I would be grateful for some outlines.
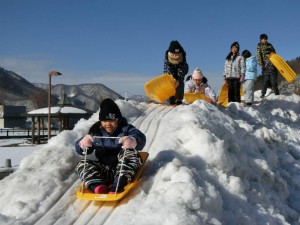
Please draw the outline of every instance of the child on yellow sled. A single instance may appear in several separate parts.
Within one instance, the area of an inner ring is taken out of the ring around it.
[[[207,79],[203,74],[199,68],[195,68],[195,69],[190,79],[185,83],[185,87],[184,92],[187,93],[199,93],[204,95],[211,99],[211,103],[215,103],[216,101],[216,95],[213,89],[208,85],[207,80]]]
[[[134,177],[136,172],[142,163],[138,151],[143,149],[147,140],[143,133],[132,125],[127,123],[127,119],[123,117],[119,108],[115,102],[111,99],[104,99],[101,103],[100,107],[99,120],[90,129],[88,134],[76,141],[75,146],[76,151],[79,155],[90,154],[94,153],[96,160],[81,160],[77,165],[75,170],[78,175],[86,187],[97,194],[116,193],[124,192],[124,188]],[[102,137],[94,140],[94,136]]]

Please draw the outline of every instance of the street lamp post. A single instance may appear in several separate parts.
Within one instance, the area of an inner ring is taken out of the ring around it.
[[[60,72],[56,71],[52,71],[47,75],[49,75],[49,79],[48,96],[48,140],[50,140],[51,136],[51,78],[52,76],[56,76],[63,75]]]

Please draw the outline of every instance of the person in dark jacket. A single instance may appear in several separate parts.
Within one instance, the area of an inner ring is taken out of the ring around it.
[[[260,37],[260,43],[258,43],[257,48],[257,59],[258,63],[261,68],[262,72],[262,76],[263,75],[263,71],[267,60],[268,60],[266,52],[266,49],[268,49],[275,53],[276,53],[275,49],[272,44],[268,42],[268,36],[265,34],[261,34]]]
[[[182,102],[184,94],[184,78],[187,73],[188,73],[189,67],[186,61],[186,53],[183,48],[177,40],[172,40],[174,41],[171,41],[168,49],[165,53],[164,68],[164,73],[172,75],[176,81],[175,88],[176,86],[176,92],[175,96],[171,96],[169,100],[170,104],[182,104]]]
[[[126,118],[123,117],[119,108],[115,102],[111,99],[107,98],[102,101],[100,105],[99,121],[92,125],[88,133],[88,134],[76,141],[75,146],[75,150],[79,155],[90,154],[94,153],[95,159],[81,160],[77,165],[75,170],[78,175],[86,187],[97,194],[104,193],[118,193],[124,191],[124,187],[133,179],[136,172],[142,163],[138,151],[142,150],[146,142],[146,137],[142,132],[127,122]]]
[[[269,87],[269,84],[271,84],[271,86],[275,94],[275,95],[279,95],[278,83],[277,82],[278,72],[276,68],[272,63],[269,58],[270,55],[273,50],[274,49],[270,48],[265,50],[266,55],[267,59],[264,66],[263,81],[263,87],[261,93],[263,94],[259,97],[264,98],[268,87]]]
[[[276,53],[275,49],[272,44],[268,42],[268,35],[266,34],[261,34],[260,37],[260,41],[257,46],[257,60],[259,65],[261,69],[262,75],[264,76],[265,69],[266,65],[266,63],[268,60],[267,54],[266,53],[266,49],[268,49],[275,53]],[[267,87],[272,87],[269,79],[269,84],[268,82]],[[263,90],[265,84],[263,84],[262,87]],[[264,96],[264,94],[261,95]]]

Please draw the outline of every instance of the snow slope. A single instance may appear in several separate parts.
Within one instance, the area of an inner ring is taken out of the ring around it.
[[[260,224],[300,224],[300,106],[300,97],[296,95],[284,96],[275,96],[271,94],[260,102],[259,93],[255,93],[257,103],[252,107],[245,107],[241,104],[231,103],[228,109],[219,108],[203,101],[197,101],[190,105],[181,105],[176,107],[117,100],[123,114],[128,118],[130,122],[146,134],[148,140],[144,150],[150,153],[149,159],[144,172],[142,185],[129,193],[128,197],[118,202],[92,202],[75,199],[75,190],[80,183],[74,172],[74,168],[79,158],[74,151],[74,141],[86,134],[89,128],[97,119],[98,115],[94,114],[89,120],[80,120],[73,131],[65,131],[50,140],[50,142],[23,159],[18,170],[0,182],[0,224],[49,224],[80,225],[85,224],[171,225],[228,224],[232,225],[239,224],[247,225]]]

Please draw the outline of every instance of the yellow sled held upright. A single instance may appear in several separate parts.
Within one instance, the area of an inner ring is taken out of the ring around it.
[[[228,84],[226,83],[225,82],[222,86],[218,96],[217,104],[222,106],[226,108],[228,107]],[[240,92],[240,96],[243,96],[243,88],[241,84]]]
[[[270,57],[270,60],[272,63],[286,80],[289,82],[287,83],[293,83],[296,77],[296,73],[292,69],[286,62],[283,58],[279,56],[279,55],[272,52],[269,57]]]
[[[167,74],[163,74],[163,75],[157,77],[151,80],[144,85],[144,89],[149,98],[158,102],[161,103],[168,99],[172,96],[174,96],[176,92],[175,87],[175,80],[172,75]]]
[[[117,201],[121,199],[127,195],[130,190],[136,186],[139,182],[140,177],[144,166],[147,159],[149,155],[149,153],[145,152],[139,152],[142,161],[142,165],[141,166],[136,173],[135,177],[132,182],[126,185],[123,192],[115,194],[96,194],[94,193],[90,190],[85,188],[83,184],[83,183],[78,186],[76,193],[76,197],[79,199],[83,200],[100,201]]]
[[[221,88],[220,93],[219,91],[218,97],[217,104],[223,106],[223,107],[227,107],[228,103],[228,84],[226,83],[224,83]]]

